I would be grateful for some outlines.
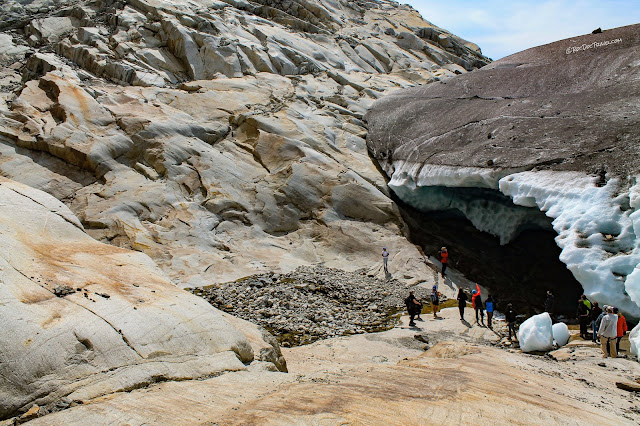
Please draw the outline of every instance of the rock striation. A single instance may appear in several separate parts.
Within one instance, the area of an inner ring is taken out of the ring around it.
[[[636,105],[640,96],[640,50],[640,25],[633,25],[560,41],[514,54],[476,71],[451,80],[396,92],[377,102],[365,118],[369,126],[368,147],[392,181],[388,184],[401,199],[419,209],[453,188],[499,191],[513,202],[509,209],[503,201],[480,201],[467,211],[456,208],[478,228],[499,238],[504,245],[516,238],[523,229],[544,227],[523,213],[515,214],[515,205],[541,211],[552,220],[556,243],[561,250],[560,257],[588,295],[598,301],[614,305],[636,318],[640,317],[640,257],[637,186],[638,163],[636,154],[640,120]]]
[[[99,240],[146,253],[179,285],[193,287],[231,280],[269,270],[288,272],[301,265],[318,263],[349,270],[378,265],[381,245],[391,248],[400,280],[417,284],[428,272],[418,251],[402,237],[404,225],[383,178],[367,153],[363,115],[374,101],[393,90],[441,80],[488,64],[478,47],[424,21],[413,8],[390,1],[166,1],[156,0],[116,1],[6,1],[0,6],[3,76],[0,83],[0,173],[54,195],[72,209],[90,235]]]

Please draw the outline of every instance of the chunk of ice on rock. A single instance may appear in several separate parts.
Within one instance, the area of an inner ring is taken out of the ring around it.
[[[631,332],[629,336],[629,338],[631,349],[631,353],[637,357],[638,361],[640,361],[640,324],[638,324]]]
[[[553,349],[553,343],[552,320],[547,312],[533,316],[525,321],[520,327],[518,333],[518,338],[522,352],[543,351],[547,351]]]
[[[568,343],[570,336],[567,325],[564,323],[557,323],[552,326],[552,331],[553,339],[558,347],[562,347]]]

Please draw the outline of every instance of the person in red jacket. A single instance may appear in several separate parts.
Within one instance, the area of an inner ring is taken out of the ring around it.
[[[442,270],[441,274],[443,278],[445,275],[448,263],[448,257],[449,255],[446,247],[442,247],[439,253],[442,266]]]
[[[476,289],[472,291],[472,304],[475,311],[476,317],[476,323],[484,325],[484,309],[482,301],[481,292],[480,288],[478,284],[476,284]]]
[[[622,338],[628,330],[628,328],[625,317],[619,311],[617,307],[614,310],[614,314],[618,314],[617,328],[616,349],[616,353],[620,353],[620,342]]]

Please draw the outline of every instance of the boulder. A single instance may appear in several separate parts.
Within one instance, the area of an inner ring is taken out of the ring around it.
[[[547,312],[530,317],[520,325],[518,332],[518,341],[523,352],[547,351],[553,349],[553,342],[554,338],[552,330],[552,323],[551,318]]]

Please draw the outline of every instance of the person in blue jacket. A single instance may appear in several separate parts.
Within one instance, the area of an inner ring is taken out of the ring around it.
[[[492,318],[494,310],[494,307],[495,303],[490,293],[485,301],[485,308],[487,315],[488,324],[488,328],[492,329]]]

